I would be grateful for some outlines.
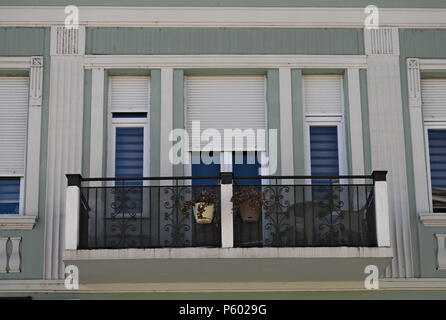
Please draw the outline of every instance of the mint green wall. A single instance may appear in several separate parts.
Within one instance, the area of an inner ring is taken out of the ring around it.
[[[161,126],[160,128],[161,118],[161,70],[152,70],[151,72],[150,109],[150,176],[156,177],[160,175],[160,156],[159,158],[160,150],[160,134]]]
[[[440,29],[402,29],[399,31],[400,41],[400,59],[401,81],[403,108],[404,126],[406,150],[406,160],[409,194],[409,203],[411,211],[411,228],[413,243],[413,251],[415,254],[415,273],[424,277],[446,277],[446,270],[436,270],[436,261],[435,254],[436,246],[435,233],[446,233],[446,228],[440,228],[424,227],[420,222],[416,210],[413,167],[410,119],[407,79],[407,69],[406,62],[407,58],[433,58],[446,59],[446,30]]]
[[[43,87],[41,127],[40,179],[39,188],[39,204],[38,221],[33,230],[0,230],[0,237],[17,236],[22,237],[21,251],[22,263],[20,273],[6,274],[0,274],[0,280],[13,279],[43,279],[44,246],[45,212],[46,167],[48,134],[48,112],[49,92],[50,60],[49,52],[50,46],[50,28],[10,28],[0,28],[0,56],[24,56],[39,55],[44,57],[43,80]]]
[[[365,7],[372,4],[382,8],[387,7],[391,8],[396,7],[407,7],[416,8],[420,7],[429,8],[445,8],[446,4],[441,1],[435,0],[374,0],[372,3],[368,0],[320,0],[316,1],[312,0],[188,0],[187,3],[183,0],[165,0],[161,1],[153,0],[128,0],[124,3],[118,0],[19,0],[3,0],[0,4],[0,6],[17,6],[21,5],[38,6],[64,6],[68,5],[89,6],[143,6],[164,7],[175,6],[198,7],[244,7],[248,6],[267,7]]]
[[[174,70],[173,79],[173,128],[175,129],[180,128],[184,129],[185,125],[185,120],[184,97],[184,70]],[[184,176],[184,168],[182,164],[173,166],[173,176]]]
[[[364,169],[366,175],[372,172],[371,159],[371,154],[370,133],[369,116],[368,101],[367,78],[367,70],[360,70],[360,85],[361,105],[361,109],[363,132],[363,138],[364,160]]]
[[[305,175],[305,161],[304,138],[304,113],[303,98],[302,75],[302,69],[293,69],[291,72],[292,103],[293,131],[293,143],[294,171],[295,175]],[[302,181],[297,183],[303,183]]]
[[[364,54],[363,29],[339,29],[333,28],[303,29],[263,28],[145,28],[86,28],[86,54]]]
[[[343,82],[344,104],[344,117],[345,137],[345,141],[347,157],[347,174],[351,174],[352,172],[352,156],[351,141],[350,118],[350,106],[349,97],[348,78],[348,74],[344,71],[343,78]]]

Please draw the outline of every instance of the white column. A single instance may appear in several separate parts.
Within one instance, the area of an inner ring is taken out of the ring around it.
[[[350,134],[351,143],[352,161],[352,175],[364,175],[364,160],[363,137],[362,115],[361,110],[360,82],[359,69],[347,69],[348,88],[349,108]]]
[[[385,179],[385,173],[376,175],[376,172],[374,172],[374,176],[383,176],[383,178],[375,181],[375,198],[376,228],[378,247],[390,247],[391,244],[390,239],[389,214],[388,192],[387,187],[387,183]]]
[[[51,50],[50,85],[48,130],[46,206],[45,211],[45,256],[44,279],[60,279],[64,277],[64,270],[62,257],[65,246],[65,231],[71,224],[66,222],[66,174],[80,173],[82,161],[83,104],[84,90],[84,56],[85,27],[80,26],[78,30],[65,30],[63,26],[51,26]]]
[[[90,177],[103,177],[103,148],[104,108],[104,69],[100,68],[96,68],[92,70],[92,80],[91,103],[91,114],[90,149],[90,171],[89,173]]]
[[[77,186],[68,186],[66,190],[66,212],[65,235],[65,250],[76,250],[78,245],[79,224],[80,204],[80,188]]]
[[[294,165],[293,161],[294,157],[293,152],[293,144],[292,101],[291,78],[291,68],[279,68],[279,81],[280,103],[280,130],[281,152],[281,175],[294,175]],[[293,180],[283,180],[283,184],[292,184]]]
[[[173,176],[173,166],[169,159],[169,152],[173,143],[169,141],[169,135],[173,127],[173,69],[169,68],[161,69],[161,122],[160,145],[160,176]],[[161,181],[161,184],[166,183],[172,183],[169,181]]]
[[[394,253],[391,266],[386,271],[386,277],[413,277],[413,260],[408,186],[407,181],[404,123],[402,98],[398,41],[398,30],[394,28],[379,28],[379,30],[365,30],[365,36],[367,60],[367,78],[372,169],[377,170],[388,170],[387,180],[388,184],[390,240]]]
[[[39,191],[40,163],[41,133],[41,115],[43,70],[43,57],[35,56],[31,57],[30,80],[29,103],[27,142],[26,177],[25,175],[26,183],[25,197],[26,201],[24,211],[26,216],[37,216],[38,214]]]

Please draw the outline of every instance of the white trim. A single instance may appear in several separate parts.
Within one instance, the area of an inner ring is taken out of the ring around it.
[[[37,216],[22,216],[14,214],[8,215],[2,214],[4,215],[0,215],[0,230],[32,230],[35,225],[37,221]]]
[[[423,70],[446,70],[446,59],[419,59],[419,68]]]
[[[104,110],[104,69],[96,68],[92,70],[91,107],[90,143],[90,166],[89,177],[99,177],[103,176],[103,142]]]
[[[426,227],[446,227],[446,213],[420,213],[419,216],[421,223]]]
[[[178,259],[263,259],[316,258],[331,258],[335,259],[348,258],[393,258],[393,249],[386,247],[320,247],[316,248],[308,247],[295,247],[291,248],[166,248],[144,249],[127,249],[105,250],[64,250],[64,261],[115,260]]]
[[[365,55],[86,55],[84,58],[84,66],[86,69],[97,68],[118,69],[123,68],[137,68],[141,69],[160,68],[175,68],[179,69],[202,68],[285,68],[299,69],[304,68],[367,68],[367,60]]]
[[[30,69],[31,65],[31,57],[0,57],[0,69]]]
[[[90,26],[163,27],[279,27],[307,27],[338,27],[345,28],[349,27],[362,28],[367,15],[363,8],[293,7],[128,7],[80,6],[79,24]],[[446,28],[446,9],[440,8],[380,8],[380,25],[410,28]],[[65,19],[64,6],[7,6],[0,11],[0,26],[47,26],[62,23]]]

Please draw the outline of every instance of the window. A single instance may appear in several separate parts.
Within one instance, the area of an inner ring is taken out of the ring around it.
[[[23,194],[25,167],[25,157],[28,105],[28,77],[0,77],[0,214],[23,214]]]
[[[429,158],[431,189],[432,203],[434,212],[446,212],[446,129],[427,129],[428,141]]]
[[[342,76],[338,75],[305,75],[303,79],[304,105],[305,114],[306,174],[314,176],[338,176],[346,173],[346,158],[344,132],[344,114],[343,97]],[[317,179],[313,179],[312,184],[331,184],[333,181]]]
[[[426,150],[429,179],[430,188],[431,206],[433,212],[446,212],[446,79],[421,79],[422,100],[422,104],[424,123],[426,138]]]
[[[110,78],[110,120],[111,124],[109,132],[109,150],[110,154],[108,164],[108,176],[121,178],[128,177],[143,177],[149,175],[149,120],[150,78],[145,76],[114,76]],[[133,185],[142,185],[141,181],[127,182]]]

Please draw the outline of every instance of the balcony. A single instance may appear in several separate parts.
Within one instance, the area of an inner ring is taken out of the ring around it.
[[[216,177],[108,178],[83,178],[79,175],[68,175],[66,211],[64,263],[78,266],[82,283],[118,282],[183,283],[186,270],[188,281],[201,283],[264,282],[276,283],[310,281],[357,281],[358,285],[363,283],[365,267],[371,264],[378,266],[382,273],[393,256],[389,234],[387,187],[384,172],[375,172],[369,176],[314,177],[300,176],[235,177],[229,172]],[[214,208],[212,224],[198,223],[194,213],[195,207],[189,203],[203,191],[217,196],[211,197]],[[261,206],[257,213],[242,213],[243,202],[237,201],[239,194],[259,194]]]
[[[378,198],[377,185],[383,175],[376,172],[370,176],[311,177],[289,176],[249,177],[233,177],[231,172],[217,177],[107,178],[83,178],[78,175],[68,175],[67,212],[75,222],[67,230],[67,244],[71,244],[71,249],[117,249],[140,248],[235,247],[377,247],[379,239],[384,244],[389,236],[378,227],[388,224],[386,214],[377,212],[377,206],[387,208],[387,197]],[[193,206],[186,208],[186,203],[204,191],[215,195],[213,221],[207,224],[197,223]],[[252,217],[243,217],[246,211],[234,206],[233,195],[254,193],[260,202]],[[262,181],[253,185],[252,181]],[[73,226],[78,225],[77,231]]]

